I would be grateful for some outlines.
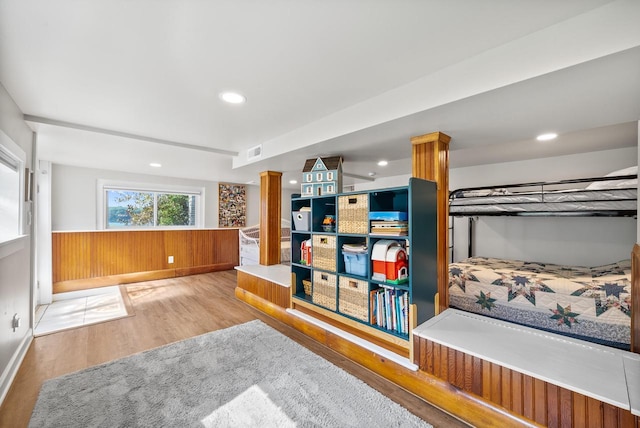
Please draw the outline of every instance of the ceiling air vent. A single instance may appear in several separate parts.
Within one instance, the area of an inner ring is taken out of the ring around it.
[[[262,156],[262,146],[261,144],[247,150],[247,160],[251,160],[259,158]]]

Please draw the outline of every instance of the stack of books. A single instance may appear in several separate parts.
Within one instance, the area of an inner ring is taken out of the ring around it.
[[[371,234],[394,236],[404,236],[408,235],[408,221],[394,220],[380,220],[376,221],[371,221]]]
[[[379,288],[370,292],[370,323],[384,329],[396,332],[405,335],[409,333],[408,318],[409,307],[408,292],[395,289]]]

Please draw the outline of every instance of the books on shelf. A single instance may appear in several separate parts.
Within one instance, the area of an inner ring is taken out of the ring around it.
[[[384,329],[396,332],[405,335],[409,334],[408,327],[409,303],[408,292],[403,290],[383,288],[378,288],[370,292],[370,323]]]
[[[399,220],[381,220],[379,221],[371,221],[371,233],[374,234],[394,236],[404,236],[408,235],[408,222]]]

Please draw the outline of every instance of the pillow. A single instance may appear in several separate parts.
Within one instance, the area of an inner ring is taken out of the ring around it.
[[[587,186],[586,189],[592,190],[633,187],[637,186],[637,179],[631,179],[627,180],[622,180],[600,181],[595,182]],[[604,177],[620,176],[637,174],[638,170],[637,165],[632,167],[626,168],[614,171],[605,175]]]

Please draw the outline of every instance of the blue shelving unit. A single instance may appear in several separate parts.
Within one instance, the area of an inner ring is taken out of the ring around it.
[[[294,195],[291,201],[292,214],[304,208],[311,209],[308,231],[296,229],[295,222],[292,222],[292,271],[296,279],[293,288],[294,300],[302,301],[313,304],[313,283],[310,296],[304,292],[303,280],[313,281],[313,271],[320,271],[335,279],[336,301],[336,313],[403,339],[408,339],[408,333],[403,328],[393,329],[381,327],[372,321],[372,300],[375,290],[384,289],[395,290],[401,295],[406,292],[408,303],[416,305],[418,324],[422,323],[435,315],[435,306],[434,299],[437,292],[437,243],[436,218],[437,214],[436,186],[434,182],[411,177],[408,186],[321,196],[301,197]],[[366,198],[368,212],[377,211],[398,211],[408,213],[408,235],[398,236],[364,233],[339,233],[340,218],[339,197],[352,195]],[[407,249],[409,268],[408,282],[397,284],[372,279],[373,267],[371,254],[374,244],[381,239],[396,240]],[[303,241],[312,240],[314,235],[323,235],[335,237],[335,271],[326,270],[302,263],[300,247]],[[339,283],[341,278],[354,284],[366,283],[367,298],[366,303],[366,320],[341,312]],[[341,245],[363,243],[369,248],[366,255],[367,275],[363,276],[347,272]],[[327,215],[335,217],[337,227],[329,232],[323,228],[323,220]]]

